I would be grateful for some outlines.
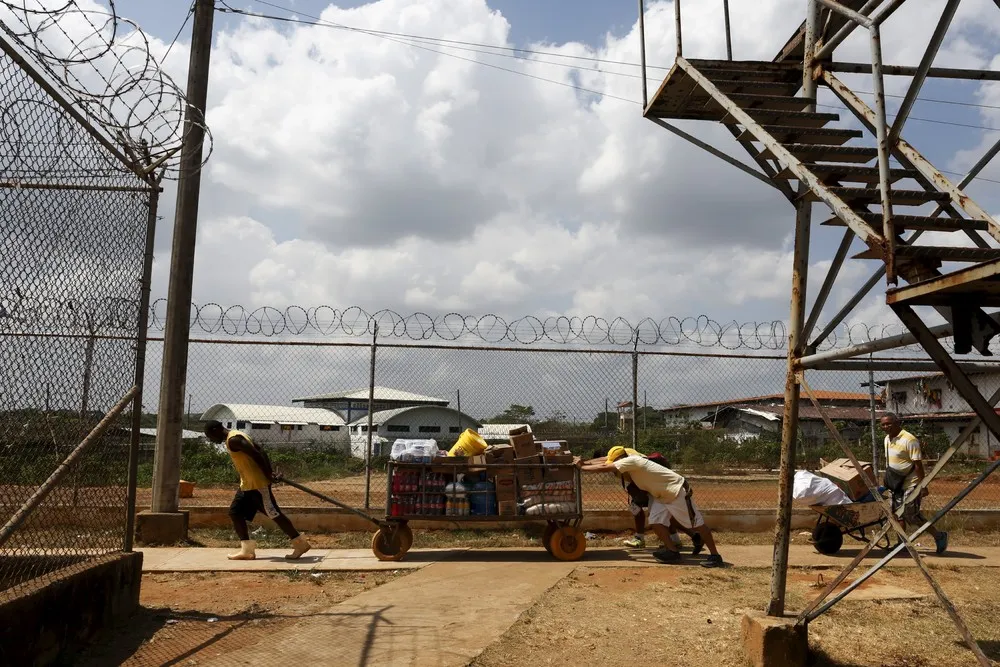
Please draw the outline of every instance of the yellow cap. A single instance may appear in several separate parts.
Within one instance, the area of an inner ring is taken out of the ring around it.
[[[608,453],[606,463],[610,465],[615,461],[627,455],[626,449],[622,446],[615,446],[610,449]]]

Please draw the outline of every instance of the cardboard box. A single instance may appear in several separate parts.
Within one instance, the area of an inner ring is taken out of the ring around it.
[[[494,482],[495,483],[496,495],[498,503],[509,501],[516,501],[517,497],[515,474],[511,473],[502,473],[497,475]]]
[[[498,514],[502,516],[517,516],[517,503],[513,500],[508,501],[498,501]]]
[[[487,455],[477,455],[475,456],[468,457],[468,466],[467,470],[470,472],[481,472],[486,470],[486,466],[489,462]]]
[[[868,489],[860,472],[856,470],[849,459],[844,458],[834,460],[819,470],[818,474],[823,476],[835,483],[852,500],[857,500],[868,493]],[[859,461],[864,471],[874,479],[871,463]]]
[[[506,444],[504,445],[495,445],[488,448],[486,454],[492,458],[492,462],[497,463],[514,463],[516,456],[514,448],[512,445]]]
[[[547,464],[559,464],[559,467],[546,469],[544,478],[546,482],[574,481],[575,477],[575,469],[570,466],[576,463],[579,459],[571,454],[563,454],[563,455],[543,457]]]
[[[523,426],[513,429],[509,430],[508,435],[513,436],[530,433],[528,426]]]
[[[511,435],[510,442],[514,450],[516,459],[529,457],[540,453],[540,448],[534,440],[533,435],[529,433],[523,433],[525,434]]]
[[[518,484],[521,486],[531,484],[537,484],[542,482],[544,477],[542,467],[535,468],[518,468],[516,473]],[[542,456],[536,455],[527,457],[518,458],[515,463],[519,466],[524,465],[543,464]]]

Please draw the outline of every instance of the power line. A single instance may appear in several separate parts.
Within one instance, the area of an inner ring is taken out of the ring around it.
[[[194,13],[195,5],[193,1],[181,25],[160,61],[160,65],[162,66],[190,19]]]
[[[251,16],[312,26],[334,28],[376,36],[405,38],[441,45],[447,48],[472,47],[458,49],[460,50],[570,68],[584,69],[572,64],[545,61],[514,55],[518,53],[571,59],[603,64],[611,64],[639,68],[640,64],[634,62],[604,59],[588,56],[580,56],[512,47],[510,46],[441,38],[406,33],[359,28],[333,22],[264,0],[251,1],[294,14],[301,15],[314,21],[305,21],[291,17],[283,17],[260,14],[234,9],[226,5],[227,9],[221,10]],[[917,101],[940,104],[999,110],[1000,106],[978,103],[918,97]],[[594,68],[588,70],[610,75],[642,79],[641,75],[610,71]],[[647,65],[647,69],[669,71],[671,67]],[[496,53],[477,49],[493,49],[512,53]],[[904,95],[887,94],[886,97],[904,99]],[[875,93],[866,91],[857,91],[861,94],[871,96]]]

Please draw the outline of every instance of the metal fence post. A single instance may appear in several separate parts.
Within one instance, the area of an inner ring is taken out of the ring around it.
[[[365,509],[370,509],[371,468],[372,448],[373,435],[372,431],[373,427],[373,417],[375,382],[378,327],[376,322],[373,331],[371,350],[370,373],[367,421],[367,440],[365,452],[365,482],[364,503]]]
[[[876,431],[876,404],[874,384],[874,371],[870,366],[868,371],[869,379],[870,418],[872,463],[873,469],[877,474],[878,470],[878,449]]]
[[[144,381],[149,307],[151,288],[151,275],[153,262],[159,191],[155,189],[150,192],[143,266],[136,337],[136,351],[134,377],[134,384],[136,391],[132,407],[127,480],[126,523],[125,529],[124,551],[130,553],[133,549],[136,513],[137,477],[141,424],[143,408],[142,402]]]
[[[638,404],[638,351],[634,350],[632,356],[632,413],[631,444],[633,449],[638,449],[637,414],[636,412]]]

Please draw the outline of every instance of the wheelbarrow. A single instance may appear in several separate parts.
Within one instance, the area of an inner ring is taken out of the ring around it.
[[[371,515],[363,511],[336,500],[285,477],[279,477],[276,481],[286,484],[303,492],[354,514],[362,518],[376,526],[377,530],[372,539],[372,551],[380,561],[400,561],[413,544],[412,531],[405,522],[389,522]]]
[[[812,542],[817,551],[826,555],[835,554],[842,548],[844,534],[860,542],[868,543],[870,539],[867,529],[884,526],[885,520],[878,502],[857,502],[837,505],[811,505],[811,509],[820,515],[812,532]],[[876,546],[890,550],[893,545],[890,537],[887,533]]]

